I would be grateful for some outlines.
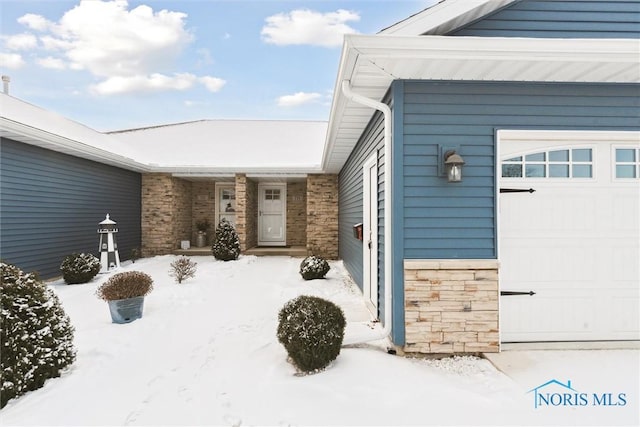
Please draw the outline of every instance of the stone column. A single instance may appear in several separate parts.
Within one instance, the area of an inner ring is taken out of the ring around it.
[[[307,253],[320,256],[330,259],[338,259],[338,176],[334,174],[310,174],[307,178]]]

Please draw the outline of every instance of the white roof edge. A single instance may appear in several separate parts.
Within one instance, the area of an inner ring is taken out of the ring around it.
[[[411,35],[434,34],[444,34],[461,27],[508,5],[515,2],[517,0],[444,0],[439,3],[420,12],[412,16],[380,31],[379,34]]]
[[[471,53],[488,60],[498,59],[491,56],[485,57],[493,53],[515,58],[520,54],[540,53],[563,54],[563,59],[570,60],[582,60],[584,55],[588,55],[591,61],[606,63],[614,59],[610,55],[619,55],[618,59],[639,63],[638,54],[640,47],[640,39],[621,39],[601,38],[597,39],[579,38],[527,38],[505,37],[467,37],[433,36],[361,35],[355,34],[345,36],[348,40],[354,53],[367,57],[407,57],[398,53],[403,51],[412,54],[417,51],[430,52],[430,58],[437,59],[441,57]],[[373,53],[367,52],[366,49],[372,49]],[[610,56],[600,57],[602,53]],[[529,58],[535,60],[540,58]]]
[[[32,138],[36,141],[40,141],[44,144],[34,144],[33,142],[21,141],[21,142],[42,147],[67,154],[71,154],[77,157],[83,158],[135,171],[142,172],[148,171],[148,166],[124,156],[86,144],[82,142],[59,135],[2,117],[0,117],[0,128],[9,132],[23,137]],[[53,145],[53,148],[47,144]],[[100,134],[96,130],[96,134]]]
[[[358,77],[356,64],[363,59],[376,67],[375,60],[405,60],[416,59],[418,54],[430,61],[459,59],[485,61],[520,61],[524,64],[539,61],[559,64],[563,62],[588,63],[598,66],[609,64],[626,64],[626,66],[637,66],[638,71],[631,78],[628,74],[617,80],[602,81],[610,83],[640,83],[640,62],[637,55],[640,50],[640,39],[569,39],[547,38],[475,37],[427,36],[405,36],[388,34],[366,35],[353,34],[345,36],[334,92],[322,161],[323,170],[333,172],[336,168],[332,153],[335,147],[335,138],[339,124],[338,120],[348,102],[339,88],[343,80],[356,81]],[[382,74],[386,73],[390,83],[394,79],[413,79],[402,75],[391,75],[381,69]],[[559,80],[559,82],[570,83],[574,80]],[[484,78],[468,79],[481,82]],[[576,79],[575,82],[587,83]],[[600,81],[588,81],[595,84]]]

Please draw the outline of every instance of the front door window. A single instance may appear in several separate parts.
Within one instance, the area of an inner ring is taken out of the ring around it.
[[[216,214],[217,222],[224,218],[230,222],[234,227],[236,226],[235,222],[236,216],[235,217],[236,205],[235,186],[232,185],[218,186],[216,207],[217,211]]]

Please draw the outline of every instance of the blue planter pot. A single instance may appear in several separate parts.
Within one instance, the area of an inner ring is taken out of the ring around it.
[[[117,323],[122,324],[131,322],[142,317],[144,301],[144,296],[132,298],[108,301],[110,311],[113,323]]]

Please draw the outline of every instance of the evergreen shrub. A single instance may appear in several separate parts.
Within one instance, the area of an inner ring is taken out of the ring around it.
[[[332,302],[318,297],[304,295],[288,301],[279,312],[277,334],[278,340],[285,347],[291,360],[299,370],[306,372],[323,369],[336,359],[339,354],[343,339],[346,322],[342,309]]]
[[[212,253],[216,259],[224,261],[237,260],[240,254],[240,244],[238,235],[232,224],[224,218],[219,222],[215,232],[215,238],[212,247]]]
[[[74,253],[64,258],[60,266],[64,279],[67,284],[80,284],[87,283],[97,275],[101,268],[100,260],[92,254],[82,253]]]
[[[74,362],[76,353],[73,343],[74,329],[56,294],[32,273],[25,273],[17,267],[0,261],[1,276],[0,291],[0,408],[4,407],[10,399],[20,396],[27,392],[41,388],[47,379],[60,376],[61,370]]]
[[[330,269],[328,262],[324,258],[317,256],[313,255],[307,257],[301,262],[300,267],[300,274],[305,280],[320,279],[324,278]]]

